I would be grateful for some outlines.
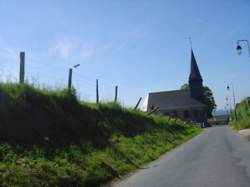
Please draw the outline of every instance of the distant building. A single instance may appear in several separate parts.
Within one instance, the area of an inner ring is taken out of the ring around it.
[[[214,125],[225,125],[229,124],[230,115],[229,114],[225,114],[223,115],[214,115],[213,118],[209,119],[208,120],[209,124]]]
[[[149,112],[153,110],[157,107],[158,108],[157,113],[163,115],[167,115],[180,118],[185,120],[199,122],[206,122],[207,118],[206,105],[202,102],[204,101],[203,86],[202,82],[203,82],[197,63],[192,50],[191,51],[191,68],[189,78],[189,90],[177,90],[171,91],[153,92],[149,93],[144,103],[144,109]]]

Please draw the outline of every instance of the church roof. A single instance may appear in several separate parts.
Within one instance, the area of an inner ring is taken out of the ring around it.
[[[191,48],[191,67],[190,72],[189,81],[196,80],[202,80],[202,79],[197,63],[193,53],[193,51]]]
[[[190,94],[189,90],[173,90],[175,91],[171,91],[155,92],[149,93],[148,98],[148,102],[147,109],[149,110],[151,106],[158,107],[159,107],[160,110],[174,110],[184,108],[192,108],[205,107],[205,105],[197,100],[193,99]]]

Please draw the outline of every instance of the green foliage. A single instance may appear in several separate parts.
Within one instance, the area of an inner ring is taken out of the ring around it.
[[[247,99],[244,99],[238,104],[236,108],[236,113],[234,110],[231,115],[232,123],[233,127],[238,130],[244,129],[246,128],[250,128],[250,98],[245,98]]]
[[[181,86],[181,90],[188,90],[189,88],[189,84],[186,83]]]
[[[207,115],[210,119],[212,117],[212,113],[216,108],[216,106],[212,91],[209,87],[205,86],[203,86],[204,98],[204,104],[206,104],[207,108]],[[186,83],[182,85],[181,88],[183,90],[188,90],[189,88],[189,84]]]
[[[0,84],[0,135],[1,139],[0,148],[0,186],[97,186],[119,176],[138,168],[143,164],[157,158],[162,154],[194,136],[199,133],[201,129],[190,123],[168,117],[164,117],[152,115],[148,115],[142,112],[124,108],[120,104],[112,102],[99,104],[99,105],[81,102],[77,98],[76,93],[61,89],[58,90],[38,89],[25,84]]]

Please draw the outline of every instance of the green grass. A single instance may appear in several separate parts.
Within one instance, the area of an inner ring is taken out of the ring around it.
[[[39,89],[28,85],[10,84],[0,84],[0,182],[0,186],[97,186],[139,168],[144,164],[157,158],[164,153],[170,150],[198,134],[202,130],[193,124],[172,118],[152,115],[150,116],[142,112],[124,108],[116,103],[107,103],[98,105],[81,102],[77,98],[75,93],[67,90],[59,90]]]
[[[232,120],[232,124],[234,129],[239,130],[243,129],[250,128],[250,108],[248,108],[250,105],[250,100],[249,98],[245,98],[247,99],[242,100],[239,104],[236,109],[237,119],[236,121],[235,115],[235,111],[231,114]]]

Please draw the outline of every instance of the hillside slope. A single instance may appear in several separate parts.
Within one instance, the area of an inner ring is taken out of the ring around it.
[[[233,121],[232,122],[234,128],[238,130],[244,129],[246,128],[250,128],[250,98],[245,98],[247,99],[244,99],[238,104],[236,108],[237,119],[236,121],[235,115],[235,111],[232,112],[231,116]]]
[[[143,164],[157,158],[162,154],[194,136],[202,130],[190,123],[168,117],[150,116],[142,112],[126,109],[115,103],[110,103],[97,105],[93,104],[81,103],[77,98],[74,93],[67,90],[59,90],[55,91],[35,88],[27,85],[13,84],[0,84],[0,186],[97,186],[114,178],[118,177],[138,168]]]

